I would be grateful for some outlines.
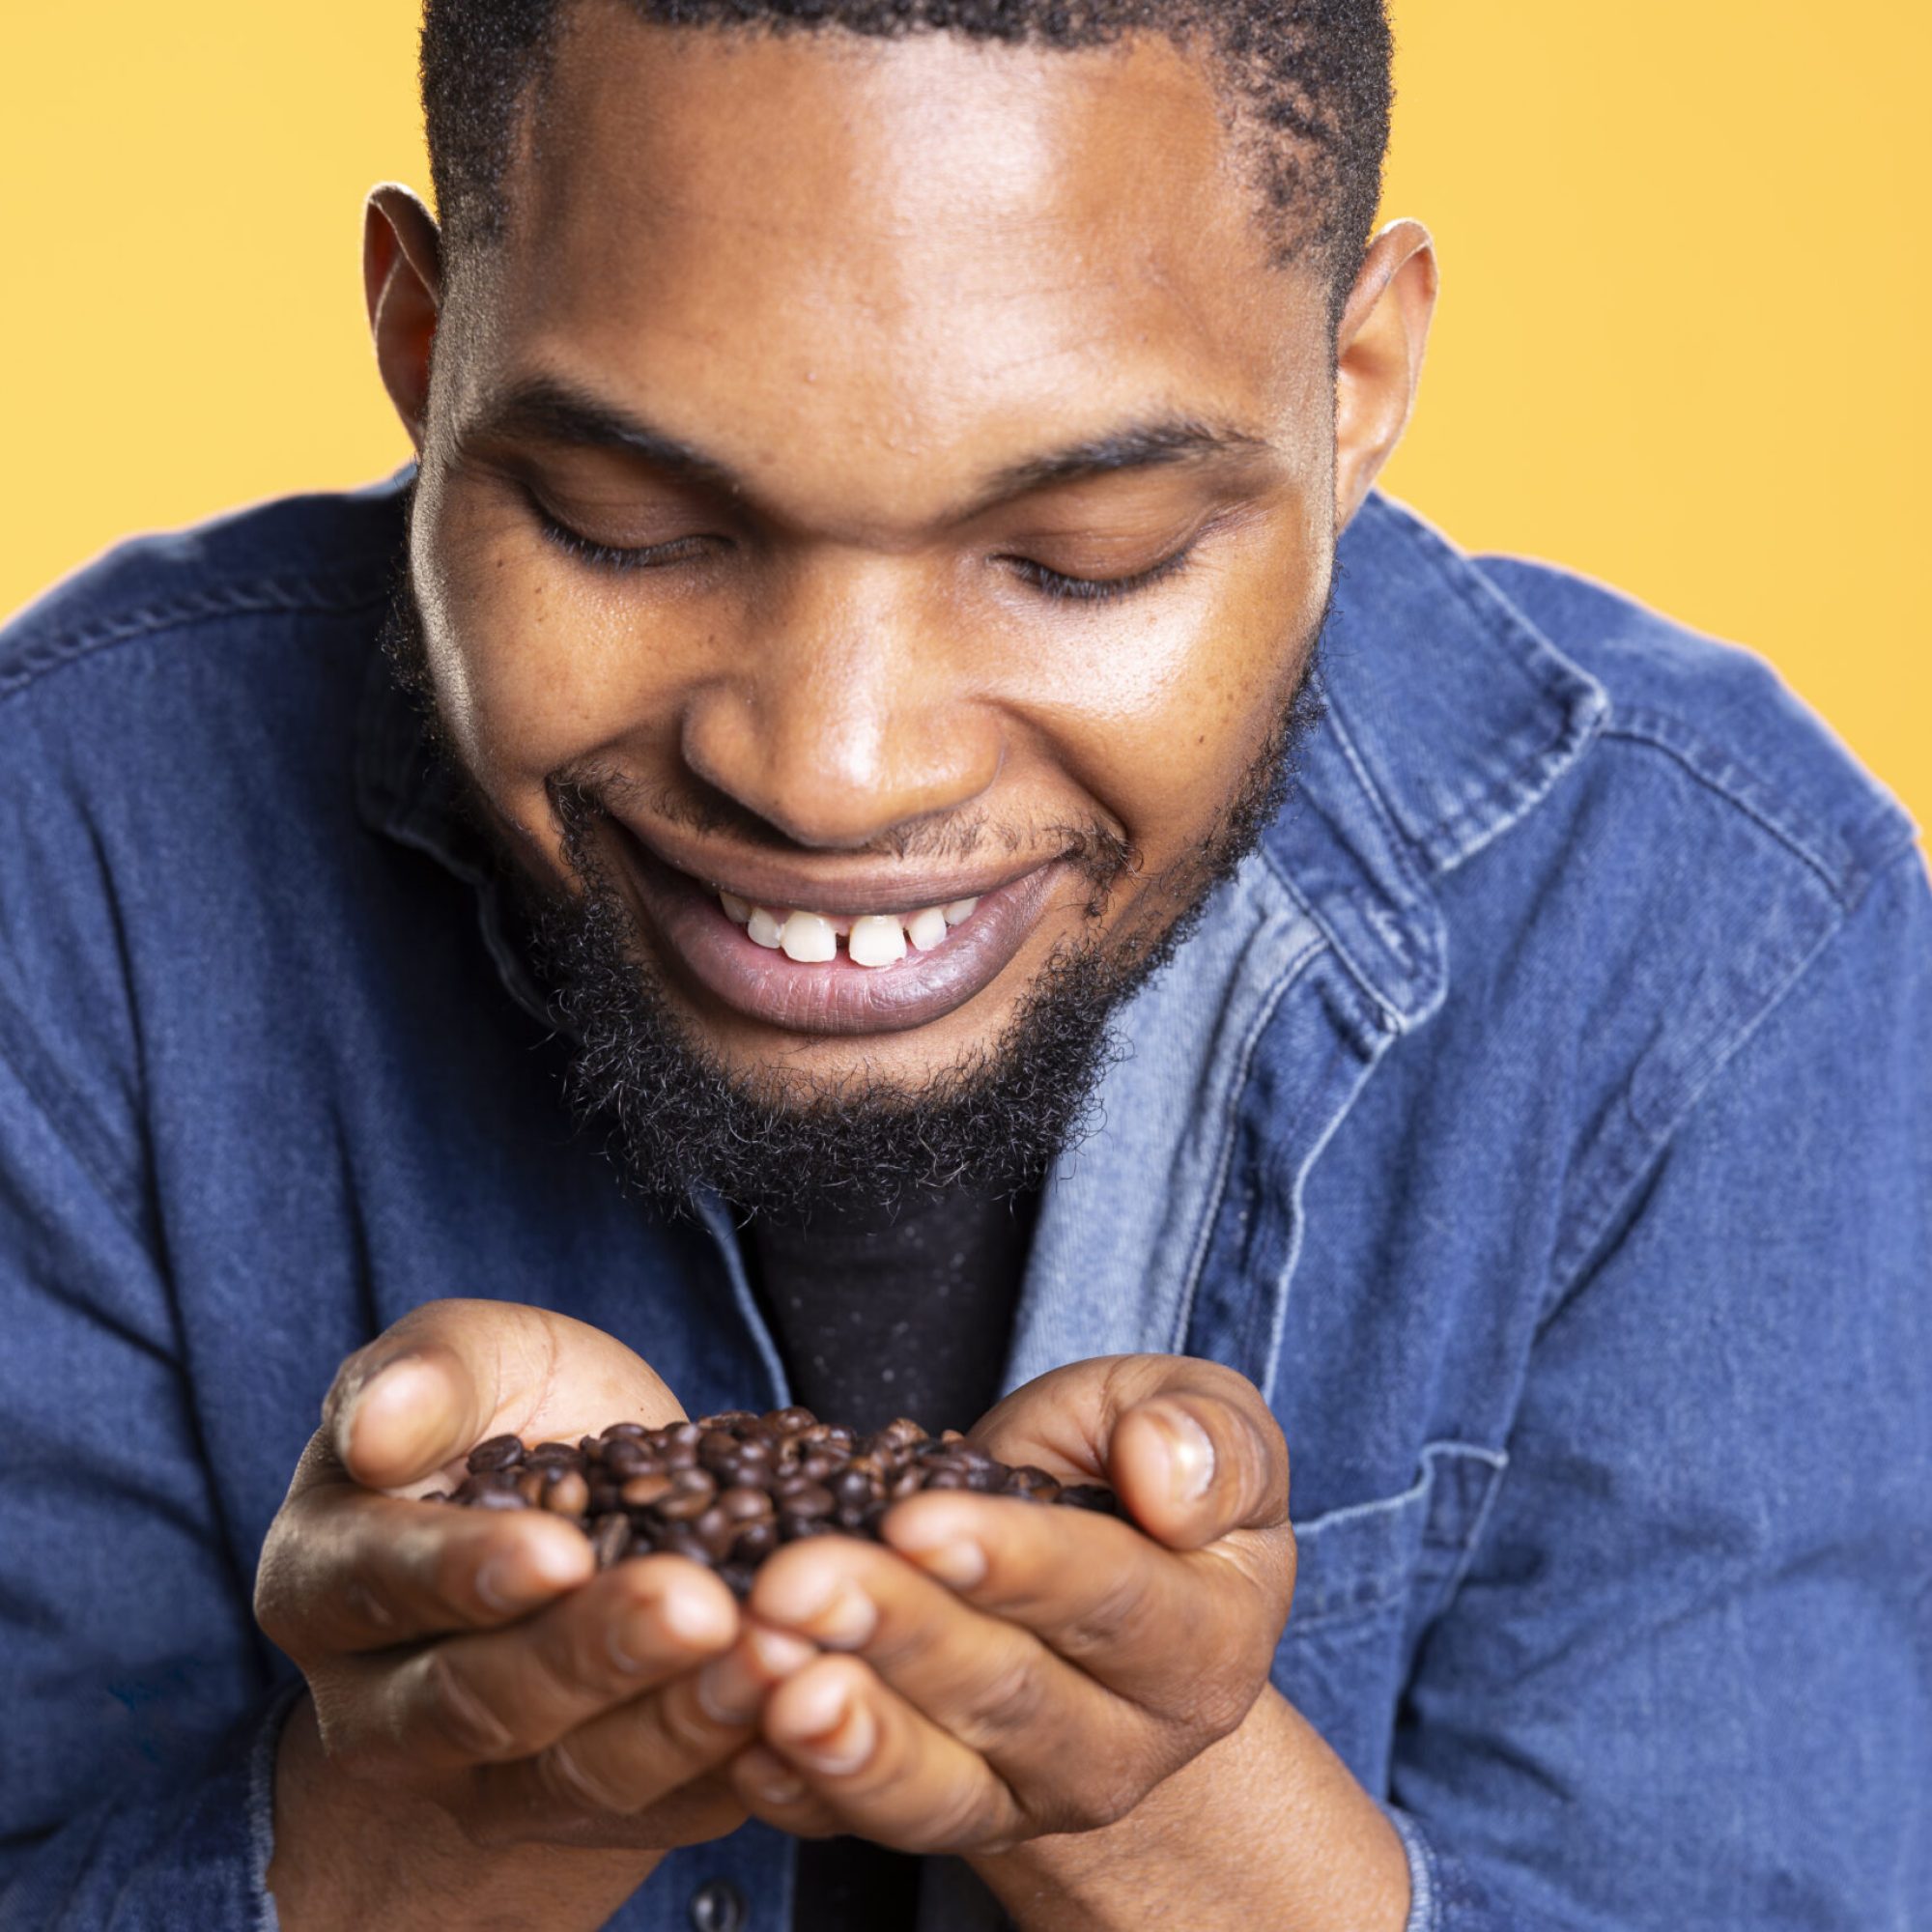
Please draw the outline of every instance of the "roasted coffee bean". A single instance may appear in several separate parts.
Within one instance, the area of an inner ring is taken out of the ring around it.
[[[668,1522],[692,1522],[713,1506],[713,1494],[710,1491],[679,1490],[660,1498],[652,1507],[657,1517]]]
[[[516,1489],[500,1489],[493,1486],[482,1490],[466,1499],[467,1506],[499,1510],[522,1509],[528,1507],[526,1497]]]
[[[473,1448],[468,1459],[468,1467],[472,1473],[500,1468],[523,1462],[525,1455],[525,1445],[515,1435],[501,1435],[486,1440]]]
[[[547,1441],[526,1447],[516,1436],[496,1436],[470,1452],[467,1477],[446,1500],[459,1506],[516,1510],[534,1505],[584,1525],[600,1567],[660,1551],[710,1566],[742,1598],[758,1565],[783,1543],[838,1532],[875,1538],[890,1506],[924,1490],[964,1490],[1120,1515],[1119,1499],[1099,1485],[1066,1486],[1037,1466],[1009,1467],[955,1431],[933,1437],[910,1418],[897,1418],[868,1437],[793,1407],[760,1416],[735,1409],[654,1428],[623,1421],[575,1442]]]
[[[627,1553],[632,1540],[629,1522],[621,1514],[609,1514],[598,1517],[591,1525],[590,1535],[599,1569],[608,1569]]]
[[[541,1500],[545,1509],[557,1514],[582,1516],[588,1507],[590,1496],[589,1486],[583,1475],[575,1469],[565,1471],[555,1482],[550,1484]]]
[[[1096,1485],[1073,1485],[1063,1488],[1055,1500],[1060,1504],[1119,1517],[1122,1513],[1118,1496],[1109,1489]]]

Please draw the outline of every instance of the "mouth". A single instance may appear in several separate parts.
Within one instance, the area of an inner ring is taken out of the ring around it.
[[[1040,923],[1056,880],[1070,867],[1058,858],[976,892],[956,891],[897,912],[877,907],[875,893],[853,892],[862,909],[832,911],[823,899],[810,908],[748,895],[672,866],[619,820],[608,820],[631,881],[668,953],[667,960],[728,1008],[750,1018],[803,1035],[862,1035],[909,1031],[962,1008],[999,976]],[[912,882],[932,895],[972,882]]]

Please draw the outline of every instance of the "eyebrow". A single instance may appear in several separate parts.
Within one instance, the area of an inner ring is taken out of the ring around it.
[[[521,382],[482,407],[460,440],[535,440],[614,451],[634,456],[671,475],[734,497],[749,498],[754,495],[746,479],[721,459],[637,417],[595,395],[546,376]],[[1129,424],[1090,439],[1022,458],[995,472],[983,489],[946,521],[962,522],[1026,494],[1112,474],[1268,453],[1272,447],[1266,439],[1236,427],[1181,413]]]

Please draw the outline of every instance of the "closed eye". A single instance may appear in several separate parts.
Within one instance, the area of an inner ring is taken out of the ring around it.
[[[1058,572],[1035,560],[1016,556],[1005,559],[1018,576],[1048,597],[1058,600],[1098,602],[1130,596],[1180,572],[1191,559],[1198,537],[1147,569],[1120,578],[1084,578]]]
[[[558,520],[533,497],[532,506],[539,526],[546,539],[575,558],[602,570],[622,571],[656,568],[697,560],[718,539],[704,535],[683,536],[653,545],[633,548],[611,545],[592,538]]]

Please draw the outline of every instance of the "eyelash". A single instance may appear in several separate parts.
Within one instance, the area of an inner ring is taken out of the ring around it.
[[[1003,557],[1021,579],[1051,600],[1092,603],[1113,601],[1132,595],[1180,572],[1189,562],[1198,538],[1145,570],[1118,579],[1083,579],[1057,572],[1030,558]],[[704,539],[685,538],[632,550],[600,543],[561,523],[539,505],[534,506],[537,519],[546,538],[576,558],[594,567],[617,572],[663,567],[693,559],[693,549]]]

